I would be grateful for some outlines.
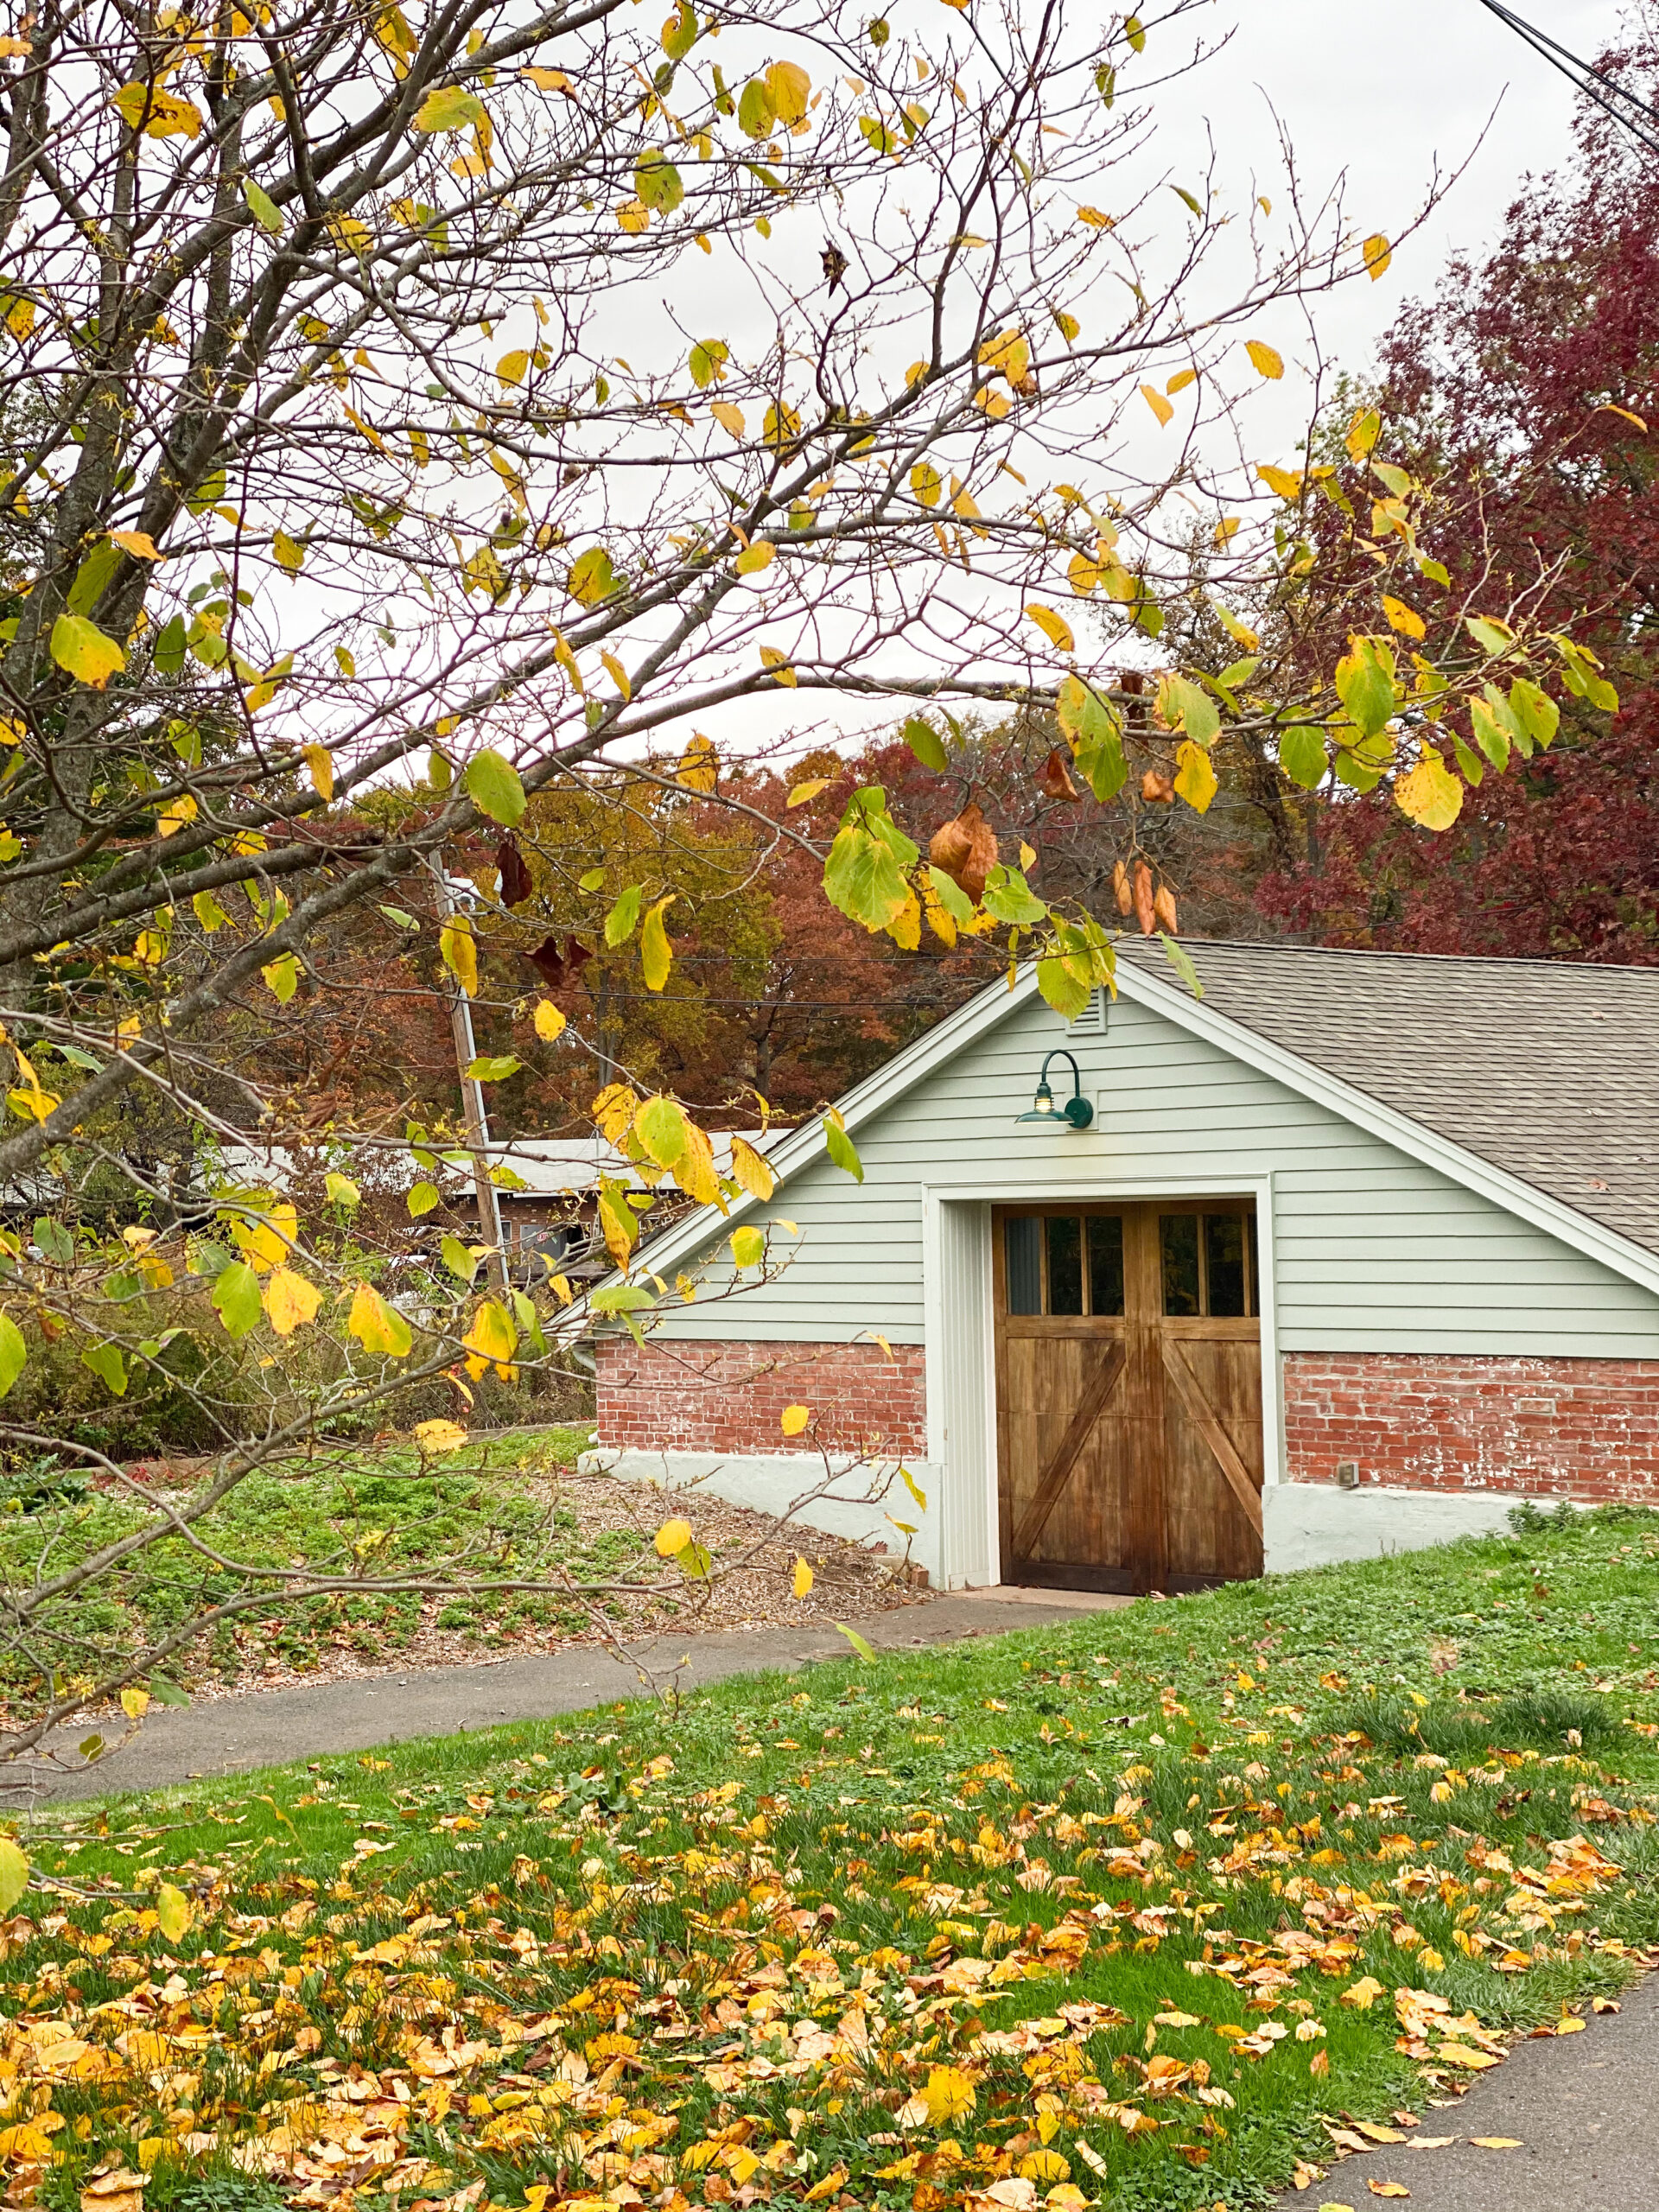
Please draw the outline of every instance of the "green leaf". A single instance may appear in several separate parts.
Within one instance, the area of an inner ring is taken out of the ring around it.
[[[1537,748],[1547,749],[1558,732],[1560,718],[1558,705],[1538,686],[1525,678],[1516,678],[1511,686],[1509,702],[1517,725]]]
[[[627,887],[620,895],[607,915],[604,926],[606,945],[613,949],[626,942],[632,935],[638,925],[643,898],[643,887],[637,884]]]
[[[737,116],[740,127],[749,139],[759,141],[769,137],[775,124],[776,118],[772,100],[765,85],[760,79],[753,79],[746,85],[738,102]]]
[[[187,629],[182,615],[174,614],[162,629],[151,651],[152,664],[157,673],[166,677],[176,676],[181,667],[186,655]]]
[[[652,1307],[656,1302],[652,1294],[638,1285],[620,1284],[602,1287],[591,1294],[588,1301],[590,1309],[603,1314],[615,1314],[622,1319],[636,1344],[643,1348],[645,1339],[637,1318],[639,1312]]]
[[[233,1262],[219,1274],[210,1296],[226,1332],[236,1341],[245,1338],[258,1323],[263,1310],[258,1277],[251,1267],[244,1262]]]
[[[29,1862],[24,1852],[13,1838],[0,1838],[0,1912],[10,1913],[25,1894],[29,1877]]]
[[[442,1262],[448,1271],[463,1283],[470,1287],[476,1276],[478,1260],[461,1242],[452,1235],[447,1235],[442,1238],[440,1249]]]
[[[53,660],[76,680],[102,691],[112,676],[125,668],[125,654],[122,646],[84,616],[64,613],[57,617],[51,634],[49,649]]]
[[[1466,615],[1464,626],[1486,654],[1492,657],[1502,656],[1511,648],[1515,641],[1514,632],[1508,624],[1499,620]]]
[[[683,1572],[694,1579],[707,1580],[712,1572],[712,1555],[694,1540],[680,1548],[674,1555]]]
[[[1280,766],[1288,779],[1304,790],[1314,790],[1324,779],[1328,766],[1325,738],[1320,728],[1301,724],[1284,731],[1278,739]]]
[[[766,1254],[766,1239],[761,1229],[753,1225],[745,1225],[734,1231],[729,1241],[734,1264],[739,1269],[760,1266],[763,1262]]]
[[[107,1342],[89,1346],[80,1353],[81,1363],[101,1379],[112,1395],[118,1397],[124,1396],[128,1385],[128,1375],[120,1349],[113,1344]]]
[[[156,1886],[156,1906],[159,1930],[167,1942],[175,1944],[181,1941],[192,1924],[194,1911],[190,1901],[176,1885],[163,1881]]]
[[[206,513],[226,497],[227,479],[226,468],[221,465],[186,495],[187,508],[192,514],[200,515]]]
[[[941,905],[959,926],[966,925],[973,917],[974,903],[957,882],[937,867],[929,866],[928,880]]]
[[[999,863],[988,872],[982,902],[987,912],[999,921],[1015,926],[1032,925],[1047,919],[1048,906],[1032,892],[1022,871]]]
[[[861,1634],[842,1623],[836,1622],[832,1624],[843,1635],[860,1660],[867,1663],[874,1663],[876,1655],[869,1643]]]
[[[850,1175],[861,1185],[864,1179],[864,1171],[858,1153],[838,1114],[832,1109],[823,1120],[827,1152],[832,1164]]]
[[[905,873],[918,858],[918,849],[890,818],[883,785],[872,785],[855,790],[844,812],[824,868],[823,888],[832,905],[873,932],[886,927],[903,911],[912,893]]]
[[[1395,662],[1392,649],[1384,643],[1367,637],[1351,638],[1350,652],[1337,666],[1335,678],[1337,691],[1352,721],[1364,737],[1374,737],[1384,728],[1395,711]]]
[[[181,1688],[167,1677],[153,1675],[148,1678],[147,1687],[154,1701],[173,1707],[188,1707],[192,1700]]]
[[[675,1100],[658,1095],[644,1103],[635,1118],[635,1131],[654,1164],[664,1169],[672,1168],[684,1154],[688,1137],[684,1113]]]
[[[1181,944],[1166,932],[1159,931],[1160,937],[1167,959],[1196,998],[1201,1000],[1205,995],[1196,967],[1191,957]]]
[[[948,767],[948,760],[942,739],[931,725],[921,716],[912,716],[904,723],[902,734],[904,741],[921,765],[936,772],[944,772]]]
[[[1490,696],[1470,699],[1471,729],[1476,746],[1500,774],[1506,770],[1510,758],[1511,749],[1508,703],[1502,695],[1489,686]]]
[[[22,1371],[27,1357],[27,1346],[22,1333],[9,1316],[0,1313],[0,1398],[8,1394]]]
[[[567,587],[571,595],[584,606],[597,607],[622,590],[625,583],[613,569],[609,554],[601,545],[589,548],[577,556],[568,574]]]
[[[485,115],[482,105],[476,96],[458,86],[448,86],[429,92],[414,119],[414,129],[426,134],[457,131],[478,124]]]
[[[68,611],[72,615],[89,616],[99,596],[122,562],[122,550],[107,539],[95,547],[79,564],[71,585],[67,602]]]
[[[361,1202],[361,1189],[354,1180],[337,1172],[330,1171],[325,1174],[325,1192],[327,1202],[353,1211]]]
[[[441,1202],[441,1193],[437,1186],[429,1181],[423,1179],[410,1187],[406,1198],[407,1210],[411,1217],[418,1219],[436,1208]]]
[[[679,0],[677,10],[664,24],[661,37],[662,48],[671,61],[677,62],[683,59],[696,43],[698,34],[697,20],[692,0]]]
[[[636,194],[646,207],[663,213],[671,213],[684,200],[684,184],[679,170],[662,152],[654,150],[644,154],[635,164],[633,177]]]
[[[707,340],[693,345],[687,359],[691,378],[699,390],[706,390],[716,383],[720,370],[729,358],[729,350],[724,342],[715,340]]]
[[[244,181],[244,194],[247,206],[257,222],[272,236],[280,238],[283,234],[284,224],[283,215],[275,203],[262,188],[251,178]]]
[[[1207,747],[1219,732],[1220,715],[1210,696],[1201,687],[1182,676],[1166,677],[1160,684],[1159,708],[1165,722],[1172,728],[1180,728],[1198,745]]]
[[[1077,767],[1099,803],[1109,804],[1122,789],[1128,772],[1122,752],[1121,722],[1114,707],[1079,678],[1071,675],[1060,684],[1057,700],[1057,715],[1062,733],[1072,746]]]
[[[1035,968],[1039,988],[1046,1001],[1068,1020],[1074,1019],[1086,1007],[1095,988],[1091,981],[1078,970],[1077,964],[1058,955],[1039,958]]]
[[[519,1071],[524,1063],[514,1054],[501,1055],[478,1055],[468,1064],[465,1071],[467,1077],[481,1083],[505,1081]]]

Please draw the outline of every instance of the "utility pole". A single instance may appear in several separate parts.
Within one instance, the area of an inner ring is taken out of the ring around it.
[[[490,1172],[488,1122],[481,1084],[468,1071],[477,1054],[469,996],[456,977],[448,977],[451,1020],[467,1148],[471,1156],[480,1231],[486,1240],[486,1270],[492,1289],[504,1300],[508,1289],[503,1232],[497,1190]],[[440,862],[432,866],[441,918],[447,924],[460,910],[463,887],[452,880]]]
[[[1659,156],[1659,111],[1604,72],[1580,59],[1548,34],[1522,18],[1500,0],[1479,0],[1482,4],[1573,84],[1577,90],[1603,110],[1648,152]]]

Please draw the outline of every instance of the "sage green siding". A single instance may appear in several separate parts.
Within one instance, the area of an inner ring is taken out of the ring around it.
[[[798,1244],[779,1231],[775,1248],[797,1254],[781,1278],[734,1298],[666,1313],[658,1333],[697,1338],[843,1341],[876,1331],[896,1341],[924,1341],[923,1186],[1021,1190],[1034,1198],[1157,1193],[1198,1177],[1247,1184],[1270,1175],[1279,1350],[1659,1357],[1659,1297],[1151,1010],[1121,999],[1111,1007],[1106,1035],[1073,1036],[1044,1004],[1030,1000],[856,1131],[866,1179],[861,1187],[819,1157],[781,1185],[767,1212],[798,1225]],[[1028,1104],[1042,1053],[1062,1043],[1075,1053],[1098,1116],[1090,1132],[1065,1135],[1016,1127],[1013,1117]]]

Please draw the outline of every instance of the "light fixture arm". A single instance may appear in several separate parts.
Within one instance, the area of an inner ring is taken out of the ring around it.
[[[1091,1103],[1083,1096],[1079,1066],[1074,1056],[1066,1048],[1053,1048],[1044,1058],[1032,1110],[1015,1118],[1022,1123],[1054,1125],[1062,1124],[1078,1132],[1089,1127],[1094,1117]],[[1050,1067],[1057,1058],[1068,1063],[1073,1077],[1073,1096],[1057,1109],[1048,1079]]]

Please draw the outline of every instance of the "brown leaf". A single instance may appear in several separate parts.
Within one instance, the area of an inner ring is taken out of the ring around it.
[[[1158,925],[1171,936],[1179,934],[1176,902],[1173,896],[1166,886],[1160,886],[1154,902],[1154,913]]]
[[[1128,870],[1124,862],[1119,860],[1114,866],[1113,875],[1114,893],[1120,913],[1127,918],[1134,910],[1134,900]]]
[[[532,894],[533,882],[530,871],[516,840],[509,836],[502,840],[497,849],[496,860],[499,875],[499,894],[502,904],[510,909],[523,904]]]
[[[1058,748],[1049,752],[1038,777],[1039,788],[1046,798],[1058,802],[1075,802],[1080,795],[1070,774],[1065,755]]]
[[[930,842],[929,860],[976,902],[982,897],[987,876],[998,858],[998,842],[977,804],[971,801],[957,817],[942,825]]]
[[[1133,906],[1143,935],[1149,936],[1154,932],[1155,908],[1151,870],[1144,860],[1135,863],[1133,880]]]
[[[1141,793],[1142,800],[1160,804],[1172,804],[1174,798],[1174,785],[1172,778],[1150,767],[1143,774]]]
[[[550,934],[538,947],[524,955],[543,976],[550,988],[556,988],[575,980],[581,969],[592,956],[588,948],[573,938],[567,941],[566,948],[562,953],[557,938]]]

